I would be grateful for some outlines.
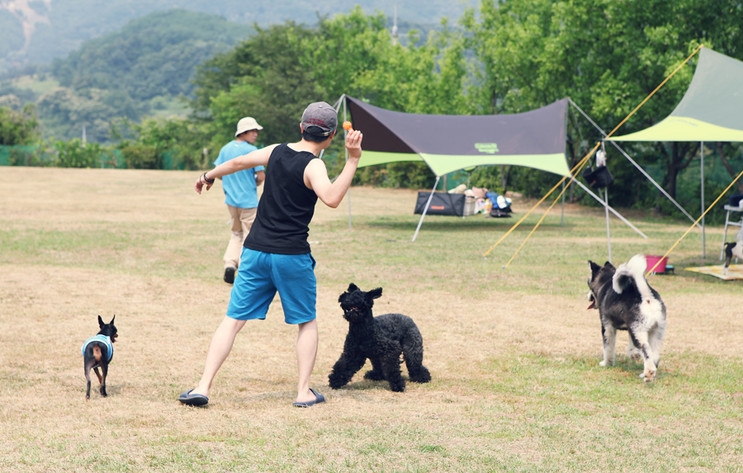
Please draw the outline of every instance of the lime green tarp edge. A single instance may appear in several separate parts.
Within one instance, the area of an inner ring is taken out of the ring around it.
[[[370,151],[365,150],[359,163],[359,167],[369,166],[397,162],[424,161],[438,177],[462,169],[478,166],[505,165],[527,166],[533,168],[563,176],[569,175],[569,170],[566,163],[565,155],[561,153],[534,155],[489,155],[485,156],[475,155],[449,155],[398,153],[390,153]]]
[[[363,167],[383,164],[395,162],[425,161],[419,155],[408,153],[395,153],[363,150],[361,158],[358,167]]]
[[[698,141],[721,142],[743,142],[743,131],[719,126],[689,117],[677,116],[669,116],[658,124],[637,132],[607,139],[614,141],[662,141],[679,142],[690,141],[689,137],[696,137],[703,136],[704,139]]]

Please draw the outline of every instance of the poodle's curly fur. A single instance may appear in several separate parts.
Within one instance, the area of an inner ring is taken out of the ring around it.
[[[401,314],[393,313],[374,317],[372,313],[373,300],[382,296],[382,288],[377,288],[367,292],[361,290],[352,282],[347,291],[340,295],[339,302],[344,313],[344,317],[349,323],[349,331],[344,344],[343,352],[329,375],[329,384],[332,389],[338,389],[346,385],[364,365],[367,359],[371,360],[372,368],[363,378],[371,380],[388,380],[391,391],[404,392],[406,382],[401,373],[401,355],[405,362],[411,382],[425,383],[431,380],[430,372],[423,364],[423,342],[421,334],[414,321],[409,317]]]

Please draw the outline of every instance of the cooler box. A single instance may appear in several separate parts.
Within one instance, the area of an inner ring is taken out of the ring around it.
[[[453,194],[441,192],[434,192],[427,214],[432,215],[443,215],[462,216],[473,215],[475,210],[475,198],[464,194]],[[422,214],[424,210],[431,192],[419,192],[418,194],[414,214]]]

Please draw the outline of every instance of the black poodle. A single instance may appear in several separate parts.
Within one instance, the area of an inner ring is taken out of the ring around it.
[[[340,295],[339,302],[344,312],[344,317],[349,323],[349,330],[341,356],[334,366],[329,376],[329,384],[332,389],[338,389],[347,384],[364,365],[367,359],[371,360],[372,368],[363,378],[373,380],[387,380],[392,391],[403,392],[405,388],[405,381],[401,373],[401,354],[404,359],[408,372],[410,381],[421,383],[429,382],[431,378],[429,371],[423,364],[423,342],[421,334],[414,321],[408,316],[394,313],[374,317],[372,313],[373,300],[382,296],[382,287],[368,292],[361,291],[355,284],[351,283],[347,291]]]

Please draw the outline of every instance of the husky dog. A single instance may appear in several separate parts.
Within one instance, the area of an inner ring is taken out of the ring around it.
[[[603,349],[603,359],[600,366],[613,366],[615,361],[616,330],[628,330],[630,340],[626,354],[633,358],[642,358],[644,362],[644,372],[640,375],[646,383],[652,381],[656,376],[666,325],[666,308],[657,291],[649,286],[644,274],[647,268],[645,255],[636,255],[617,268],[607,261],[602,267],[591,261],[589,263],[591,274],[588,280],[590,308],[598,309],[602,327]]]

